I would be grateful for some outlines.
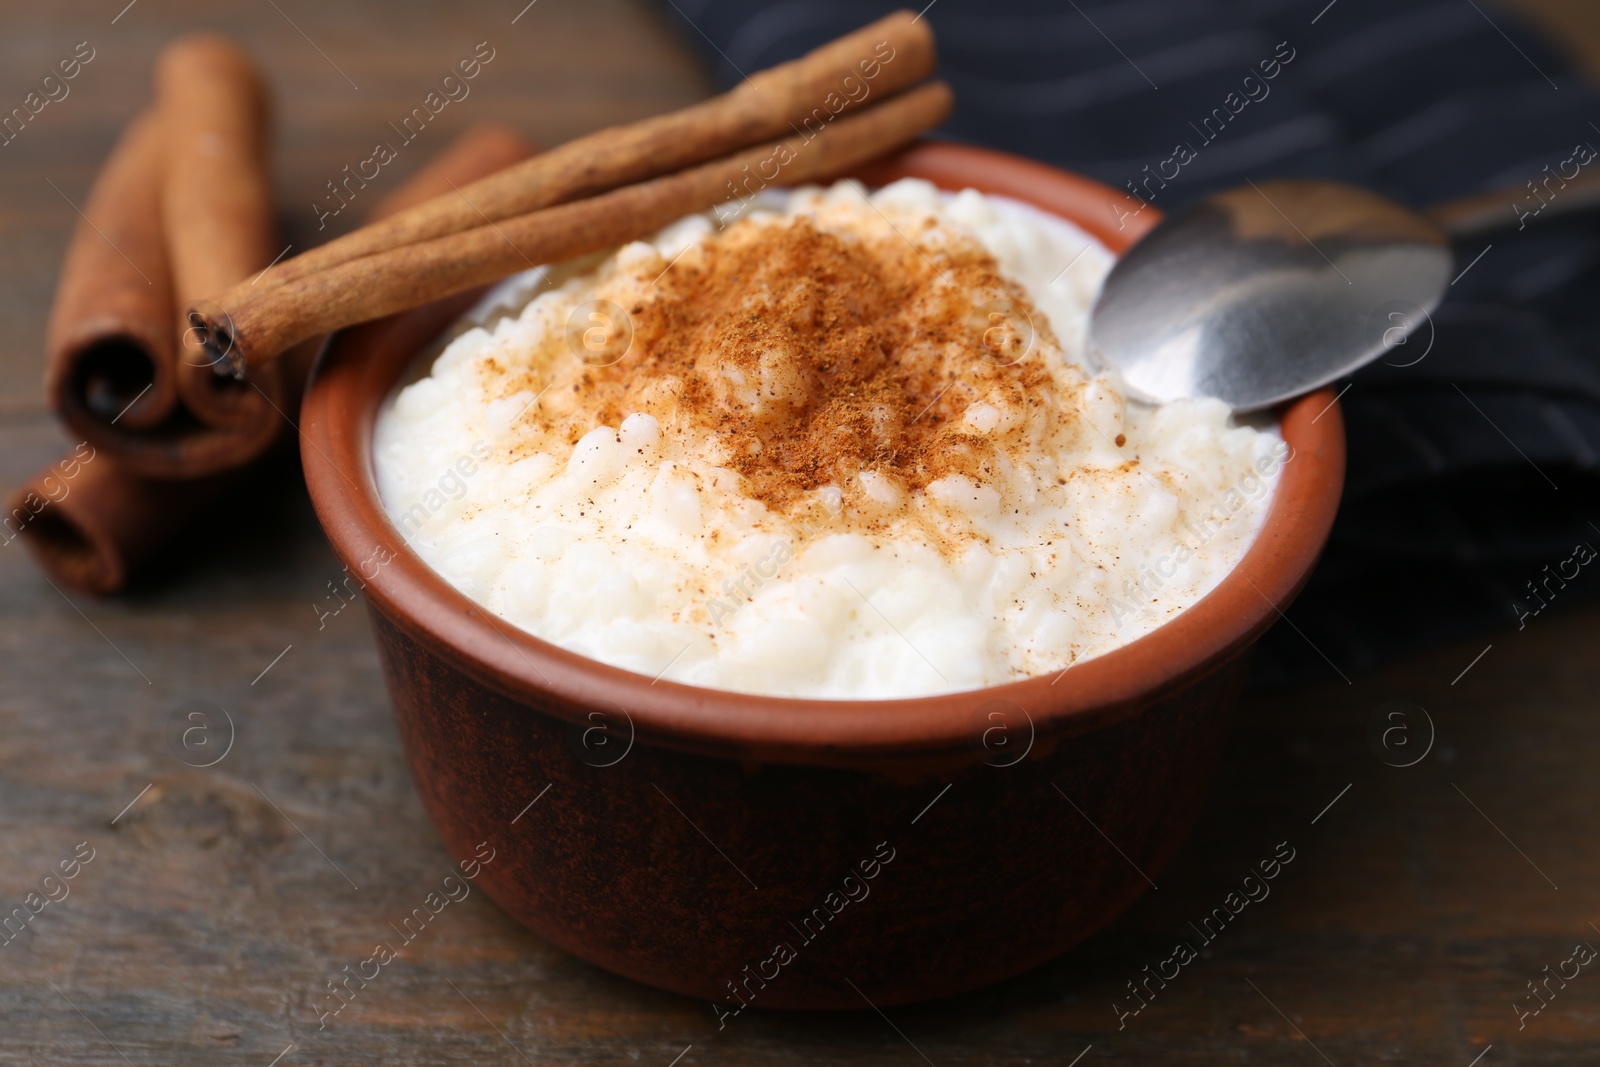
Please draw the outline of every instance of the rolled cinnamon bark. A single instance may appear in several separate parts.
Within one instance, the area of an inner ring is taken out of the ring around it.
[[[47,328],[45,390],[47,400],[77,436],[109,449],[120,437],[158,425],[173,413],[177,400],[174,360],[173,318],[176,312],[160,221],[160,189],[162,173],[162,126],[148,110],[131,121],[94,183],[68,247]]]
[[[178,306],[253,278],[269,265],[278,251],[268,165],[269,104],[265,83],[245,52],[225,36],[196,33],[179,39],[163,49],[155,70],[157,107],[167,128],[161,215]],[[283,366],[257,373],[248,383],[221,379],[210,371],[202,349],[178,329],[177,389],[186,409],[207,426],[227,431],[231,450],[215,458],[218,466],[233,467],[264,450],[287,428],[284,410],[287,373],[302,368]]]
[[[113,456],[86,443],[9,494],[0,517],[0,545],[23,540],[51,579],[76,591],[98,595],[116,592],[188,523],[249,474],[255,463],[209,477],[183,480],[148,479],[130,471]],[[378,217],[524,159],[535,150],[521,135],[503,125],[485,124],[473,127],[373,210]],[[456,308],[436,313],[434,320],[455,315]]]
[[[793,185],[838,175],[905,144],[945,119],[953,103],[947,85],[936,81],[830,124],[814,137],[796,136],[614,191],[363,257],[280,285],[228,305],[203,301],[190,307],[189,322],[202,331],[218,362],[230,364],[240,373],[263,364],[304,339],[417,306],[539,264],[563,260],[643,237],[687,214],[710,209],[733,198],[747,198],[769,184]]]
[[[679,111],[586,135],[492,176],[420,204],[377,225],[360,229],[277,265],[268,279],[212,297],[224,308],[243,302],[267,288],[283,285],[354,259],[464,230],[682,169],[792,132],[821,130],[837,115],[857,111],[927,78],[935,67],[934,42],[929,25],[902,10],[797,59],[757,73],[727,93]]]
[[[79,592],[101,596],[122,589],[132,572],[172,539],[174,534],[213,502],[238,477],[235,471],[204,478],[180,481],[144,478],[127,470],[102,451],[85,463],[72,452],[12,492],[6,500],[1,541],[20,539],[29,547],[42,569],[59,584]],[[77,468],[69,477],[69,464]]]

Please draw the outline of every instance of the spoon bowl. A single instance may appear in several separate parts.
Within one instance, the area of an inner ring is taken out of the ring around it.
[[[1114,264],[1092,313],[1089,338],[1093,356],[1120,369],[1133,394],[1158,403],[1185,397],[1217,397],[1239,411],[1266,408],[1345,376],[1399,344],[1435,309],[1448,285],[1453,259],[1446,234],[1428,219],[1372,192],[1338,183],[1297,180],[1252,184],[1215,195],[1162,222]]]

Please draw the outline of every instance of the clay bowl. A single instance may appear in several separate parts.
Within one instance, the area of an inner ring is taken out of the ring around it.
[[[547,940],[614,973],[718,1004],[721,1019],[744,1003],[760,1008],[862,1009],[955,994],[1014,975],[1058,955],[1112,920],[1150,886],[1188,833],[1208,787],[1250,649],[1304,583],[1324,543],[1340,497],[1344,463],[1342,419],[1327,390],[1288,405],[1279,415],[1294,457],[1283,467],[1263,532],[1240,564],[1208,597],[1146,637],[1065,672],[976,692],[903,700],[852,702],[765,698],[656,681],[569,653],[485,614],[408,550],[375,493],[370,450],[375,412],[417,351],[461,310],[461,300],[344,332],[323,359],[304,402],[302,455],[313,504],[338,556],[363,578],[387,682],[416,786],[449,851],[459,859],[494,850],[477,881],[503,909]],[[907,175],[1019,198],[1078,223],[1118,252],[1155,219],[1153,208],[1117,230],[1118,193],[1082,178],[1004,154],[930,142],[864,172],[870,185]]]

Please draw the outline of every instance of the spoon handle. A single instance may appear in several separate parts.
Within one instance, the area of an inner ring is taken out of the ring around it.
[[[1600,209],[1600,168],[1579,173],[1569,180],[1549,173],[1541,183],[1530,181],[1520,188],[1506,188],[1445,201],[1426,210],[1426,215],[1454,240],[1478,237],[1508,229],[1518,230],[1555,219],[1572,217]]]

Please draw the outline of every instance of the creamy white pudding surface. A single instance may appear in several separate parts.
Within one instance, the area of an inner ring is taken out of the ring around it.
[[[448,581],[504,620],[565,648],[654,678],[771,695],[881,699],[969,689],[1055,672],[1138,638],[1200,599],[1238,562],[1257,533],[1289,450],[1273,428],[1236,424],[1224,403],[1205,400],[1150,406],[1125,399],[1114,375],[1094,372],[1083,349],[1087,313],[1113,257],[1080,229],[1017,202],[903,180],[868,196],[855,182],[760,196],[735,217],[690,216],[647,241],[523,279],[521,312],[464,333],[380,411],[375,440],[377,483],[386,508],[410,546]]]

